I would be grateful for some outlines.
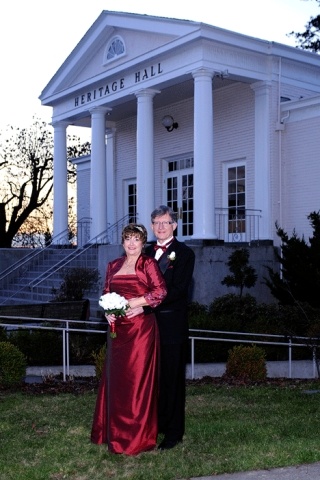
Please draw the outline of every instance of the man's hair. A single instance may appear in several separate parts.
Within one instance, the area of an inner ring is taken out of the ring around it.
[[[122,233],[122,243],[124,243],[124,240],[129,237],[136,236],[141,240],[143,244],[145,244],[147,240],[147,231],[143,224],[133,224],[133,223],[124,227]]]
[[[152,211],[151,216],[151,221],[152,221],[157,217],[162,216],[166,214],[169,214],[170,217],[173,222],[177,223],[177,213],[173,211],[171,207],[165,205],[161,205]]]

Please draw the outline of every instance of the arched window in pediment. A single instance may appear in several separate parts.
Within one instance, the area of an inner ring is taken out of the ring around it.
[[[124,55],[125,55],[126,51],[125,46],[123,39],[119,36],[117,35],[111,39],[107,45],[105,52],[104,61],[104,63],[108,63]]]

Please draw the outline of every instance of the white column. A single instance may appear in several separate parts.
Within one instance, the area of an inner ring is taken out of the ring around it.
[[[107,200],[106,177],[106,148],[105,141],[106,125],[105,114],[111,109],[104,107],[98,107],[91,110],[91,128],[92,132],[91,143],[91,164],[90,187],[90,215],[92,220],[90,238],[94,239],[107,229]]]
[[[213,102],[212,85],[213,71],[202,69],[192,73],[194,80],[194,229],[193,238],[198,239],[216,239],[217,237],[215,230],[215,206],[214,183],[213,119]]]
[[[107,128],[106,159],[106,168],[107,190],[107,219],[108,225],[113,225],[116,221],[116,217],[115,206],[117,200],[115,194],[115,170],[114,147],[114,141],[116,132],[116,128]]]
[[[255,91],[255,166],[254,170],[255,174],[255,181],[254,208],[262,211],[259,227],[259,238],[262,240],[271,240],[272,236],[271,229],[272,225],[271,212],[271,200],[270,189],[271,183],[270,160],[270,132],[271,110],[271,82],[258,82],[250,86]]]
[[[153,90],[146,89],[136,93],[137,101],[137,206],[138,222],[144,224],[148,231],[149,240],[153,235],[150,226],[150,215],[155,206],[154,169],[154,131],[153,108],[153,98],[155,94],[160,92]]]
[[[54,151],[53,174],[53,244],[68,244],[68,199],[67,166],[67,151],[66,130],[69,123],[63,122],[53,123],[54,133]]]

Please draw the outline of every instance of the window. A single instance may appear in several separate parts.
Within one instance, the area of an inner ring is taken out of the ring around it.
[[[116,59],[124,55],[125,55],[126,51],[125,50],[125,46],[124,42],[121,37],[117,36],[111,39],[106,48],[105,54],[104,63],[107,63]]]
[[[191,237],[193,233],[193,214],[194,204],[193,173],[194,160],[192,154],[172,158],[167,161],[166,188],[166,202],[174,211],[178,213],[178,227],[175,233],[178,236],[183,239]]]
[[[245,199],[245,165],[240,165],[234,167],[228,168],[228,204],[229,226],[229,234],[239,235],[245,232],[245,210],[246,206]]]
[[[127,199],[128,205],[127,209],[129,217],[129,222],[135,223],[137,220],[137,204],[136,187],[136,183],[129,183],[127,187]]]

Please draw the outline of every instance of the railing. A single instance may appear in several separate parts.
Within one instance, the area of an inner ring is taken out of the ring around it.
[[[227,242],[244,242],[249,243],[253,241],[259,241],[259,223],[262,211],[255,209],[233,208],[215,208],[215,214],[216,230],[218,239]]]
[[[95,237],[89,239],[86,245],[82,247],[71,253],[60,262],[52,267],[28,284],[31,291],[57,272],[64,268],[72,262],[80,258],[84,258],[89,250],[93,247],[99,244],[106,244],[121,243],[121,233],[125,225],[128,224],[131,218],[128,214],[113,225],[107,228],[106,230]]]
[[[133,217],[129,215],[126,215],[95,237],[88,239],[85,244],[73,249],[66,257],[64,248],[58,249],[57,246],[66,247],[68,244],[69,229],[53,238],[51,244],[43,248],[39,248],[33,251],[22,259],[9,267],[5,271],[1,272],[0,281],[2,284],[2,290],[9,289],[10,282],[17,278],[21,278],[35,262],[41,263],[54,247],[56,252],[61,252],[61,260],[56,260],[54,265],[40,274],[30,282],[25,283],[21,286],[16,288],[14,292],[6,298],[0,303],[3,304],[25,291],[31,292],[31,298],[33,298],[33,294],[36,293],[35,289],[40,286],[43,282],[74,261],[85,258],[89,250],[96,245],[101,244],[112,244],[121,243],[121,234],[123,227],[131,221]],[[87,236],[90,222],[90,218],[85,218],[81,220],[83,227],[81,230],[82,240],[84,241],[85,230]]]
[[[77,245],[78,247],[82,247],[84,245],[89,242],[90,236],[90,231],[92,220],[90,217],[84,217],[77,221]]]
[[[70,332],[87,333],[106,333],[107,330],[92,329],[84,328],[76,328],[69,325],[88,325],[88,321],[81,321],[69,320],[36,318],[26,317],[20,317],[0,316],[0,320],[1,326],[11,330],[20,329],[35,330],[42,330],[62,332],[62,357],[63,381],[66,381],[70,374],[70,361],[69,338]],[[18,320],[28,322],[24,324],[18,323],[2,323],[3,320],[9,320],[11,319],[16,321]],[[59,323],[59,326],[34,325],[34,322],[41,322],[41,324]],[[90,321],[90,325],[107,325],[105,322],[97,321]]]
[[[288,348],[288,378],[292,378],[292,347],[305,347],[313,343],[313,375],[315,379],[317,370],[316,357],[317,341],[313,341],[308,337],[303,337],[299,336],[293,337],[284,337],[283,335],[261,334],[252,333],[205,330],[190,329],[189,332],[195,332],[206,333],[212,335],[224,335],[224,337],[212,336],[208,337],[198,336],[189,336],[191,343],[191,376],[194,380],[194,366],[195,362],[194,353],[194,344],[195,340],[223,342],[260,345],[284,346]],[[258,338],[270,338],[270,341],[260,340]],[[303,343],[296,343],[293,341],[306,341]],[[240,337],[242,338],[230,338],[230,336]],[[274,341],[277,339],[281,339],[286,341]]]
[[[0,281],[6,278],[7,276],[12,274],[23,267],[28,264],[35,259],[45,251],[51,247],[51,244],[45,247],[39,247],[30,251],[31,252],[1,272]],[[65,245],[65,240],[67,239],[69,234],[69,229],[60,234],[56,240],[54,236],[52,239],[58,242],[58,240],[64,242]]]
[[[295,347],[305,347],[309,344],[311,339],[307,337],[295,337],[287,338],[280,335],[232,332],[208,330],[190,329],[189,332],[198,332],[198,335],[190,335],[188,340],[191,340],[191,378],[194,379],[195,365],[195,340],[248,344],[280,346],[288,348],[288,378],[292,378],[292,349]],[[27,329],[54,330],[62,332],[63,354],[63,378],[64,382],[70,374],[69,338],[70,332],[87,333],[106,333],[107,329],[100,330],[87,328],[75,328],[74,325],[92,325],[107,326],[107,322],[97,321],[83,321],[37,318],[0,316],[0,322],[1,326],[13,329]],[[316,362],[316,350],[318,345],[314,344],[313,349],[313,377],[316,378],[317,369]],[[49,323],[57,323],[64,325],[57,327],[51,326],[33,325],[34,322]],[[3,320],[11,320],[15,321],[19,320],[27,322],[26,324],[10,323],[2,323]],[[206,336],[202,336],[202,334],[210,334],[210,337]],[[269,337],[270,341],[261,340]]]

